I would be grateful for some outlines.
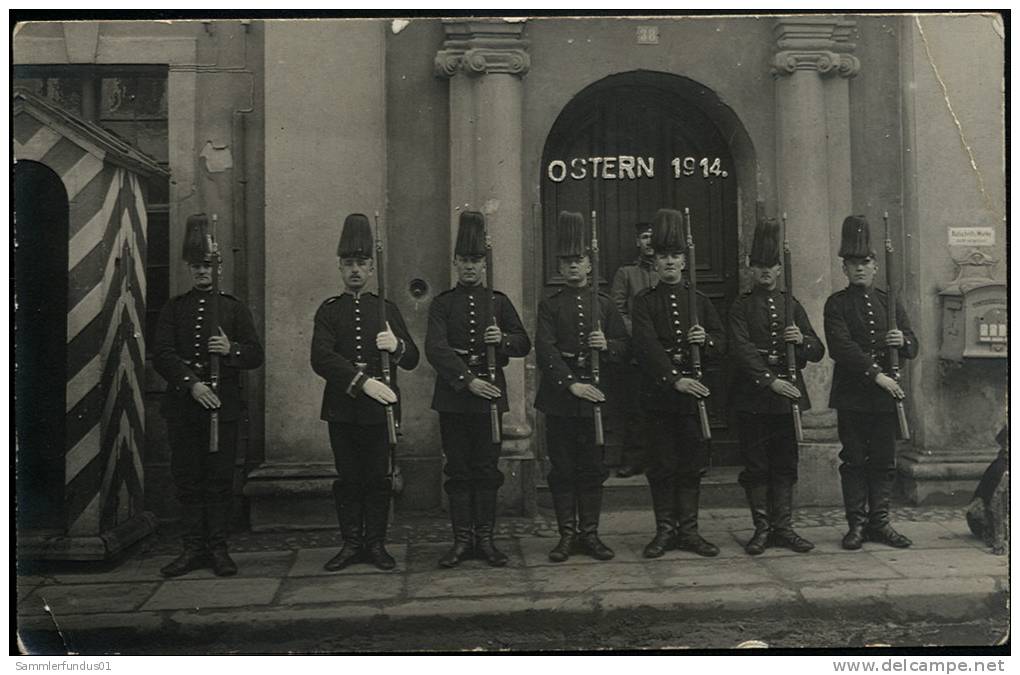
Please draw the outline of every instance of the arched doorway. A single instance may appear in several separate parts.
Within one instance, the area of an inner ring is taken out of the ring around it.
[[[636,254],[633,224],[649,220],[659,208],[690,208],[696,245],[699,289],[710,297],[725,323],[728,308],[739,291],[738,235],[742,210],[754,213],[754,157],[745,129],[735,115],[711,90],[689,79],[670,74],[638,71],[610,76],[584,89],[565,107],[551,129],[543,153],[541,188],[543,223],[543,283],[547,289],[560,285],[554,253],[556,216],[560,210],[598,211],[601,251],[600,282],[607,286],[619,266],[632,262]],[[706,370],[706,381],[714,393],[709,402],[713,431],[713,461],[717,464],[734,464],[740,461],[727,412],[728,375],[721,364]],[[740,180],[748,184],[742,194]]]
[[[19,528],[64,530],[64,478],[66,382],[66,351],[68,287],[68,200],[62,180],[45,165],[31,161],[18,161],[15,165],[15,255],[12,285],[15,295],[15,395],[17,524]]]

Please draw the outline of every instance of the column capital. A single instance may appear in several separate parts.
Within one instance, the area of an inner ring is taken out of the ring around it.
[[[434,63],[435,76],[450,78],[461,72],[477,76],[488,74],[509,74],[523,76],[530,68],[530,56],[527,51],[528,41],[522,38],[524,21],[495,20],[491,21],[469,20],[444,20],[445,41],[437,52]]]
[[[823,17],[785,17],[776,20],[774,27],[777,51],[773,58],[770,70],[774,77],[791,75],[798,70],[813,70],[823,77],[836,75],[846,78],[853,78],[860,71],[860,60],[852,54],[857,45],[849,40],[857,24],[851,20]]]

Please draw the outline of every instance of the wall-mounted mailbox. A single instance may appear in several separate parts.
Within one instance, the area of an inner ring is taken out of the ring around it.
[[[985,255],[975,251],[969,258],[960,264],[960,276],[939,293],[942,303],[942,337],[939,358],[960,363],[966,359],[1008,358],[1008,305],[1006,284],[991,278],[988,272],[991,261]]]

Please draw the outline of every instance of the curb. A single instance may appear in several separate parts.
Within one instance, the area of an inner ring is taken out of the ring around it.
[[[559,630],[605,621],[615,621],[623,615],[649,618],[685,618],[738,619],[757,615],[838,618],[867,618],[871,620],[930,620],[963,621],[1008,615],[1009,585],[1006,576],[961,578],[948,586],[945,579],[899,579],[846,581],[791,587],[773,583],[727,587],[683,587],[668,593],[650,590],[628,590],[537,596],[520,595],[428,599],[391,603],[364,603],[280,606],[249,606],[227,609],[185,610],[65,615],[59,618],[59,628],[48,615],[19,618],[19,636],[34,653],[52,644],[58,651],[84,653],[132,653],[132,648],[193,647],[197,651],[214,644],[229,652],[231,642],[264,640],[268,648],[282,636],[334,636],[369,630],[376,632],[428,631],[440,645],[443,633],[454,635],[463,625],[461,620],[470,618],[473,626],[516,627],[554,626]]]

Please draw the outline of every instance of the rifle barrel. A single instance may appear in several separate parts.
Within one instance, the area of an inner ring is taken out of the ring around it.
[[[786,223],[786,214],[783,213],[783,255],[785,298],[785,322],[787,327],[796,326],[793,292],[792,258],[787,236]],[[796,349],[794,343],[786,342],[786,355],[787,375],[792,385],[797,386],[798,376],[796,358]],[[799,402],[793,400],[791,407],[795,429],[796,439],[799,443],[804,440]]]
[[[206,245],[212,265],[212,295],[209,308],[210,331],[212,336],[218,336],[220,331],[219,314],[219,267],[221,261],[217,242],[215,238],[218,215],[214,213],[211,217],[211,232],[206,235]],[[209,453],[216,453],[220,450],[218,446],[219,430],[219,409],[212,409],[210,416]],[[220,358],[218,353],[209,353],[210,373],[210,387],[217,397],[220,373]]]
[[[896,306],[895,271],[895,260],[888,220],[888,212],[883,212],[885,234],[886,266],[887,296],[887,321],[889,330],[897,330]],[[911,440],[910,431],[903,401],[902,399],[896,399],[897,415],[901,438],[905,440]],[[895,381],[900,382],[899,354],[897,347],[891,345],[888,349],[888,356],[890,375]]]
[[[488,306],[491,317],[492,325],[496,325],[497,321],[495,313],[494,278],[492,244],[486,231],[485,238],[486,262],[486,274]],[[497,444],[501,443],[501,422],[498,401],[493,398],[490,402],[490,417],[491,439],[492,443]],[[495,345],[486,344],[486,363],[489,380],[495,387],[497,383]]]
[[[599,264],[599,248],[597,232],[597,212],[592,209],[591,214],[592,231],[591,250],[592,271],[591,276],[591,296],[592,300],[591,311],[593,319],[593,330],[601,330],[600,304],[598,294]],[[601,406],[596,402],[593,406],[595,441],[596,445],[601,446],[605,445],[604,431]],[[600,357],[599,350],[591,347],[590,354],[591,375],[593,386],[598,388],[600,383]]]
[[[691,327],[699,324],[697,309],[697,282],[695,248],[690,220],[689,208],[684,208],[684,223],[686,231],[687,257],[687,263],[689,274],[688,297],[688,314]],[[707,406],[703,398],[699,397],[696,399],[702,438],[706,440],[711,440],[711,430],[707,410]],[[694,378],[700,381],[702,377],[700,346],[695,343],[690,343],[690,351],[692,367]]]
[[[388,322],[387,315],[387,302],[385,268],[385,253],[380,233],[378,211],[375,212],[377,272],[379,306],[378,304],[380,330],[385,330]],[[385,409],[387,432],[387,440],[392,452],[397,442],[397,424],[393,404],[386,404]],[[392,387],[392,382],[389,351],[380,350],[381,369],[383,381],[388,387]],[[390,467],[390,473],[392,474],[394,464],[391,456]]]

